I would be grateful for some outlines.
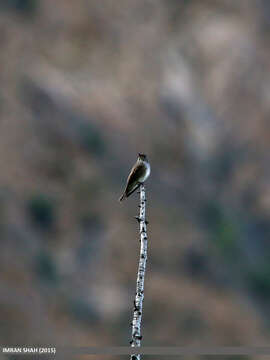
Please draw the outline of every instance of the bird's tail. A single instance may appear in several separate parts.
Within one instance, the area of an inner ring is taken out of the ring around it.
[[[127,198],[126,192],[124,192],[120,197],[118,200],[120,201],[118,202],[120,202]]]
[[[126,189],[119,199],[120,202],[127,198],[137,190],[141,184],[142,183],[138,183],[131,191],[128,191],[128,189]]]

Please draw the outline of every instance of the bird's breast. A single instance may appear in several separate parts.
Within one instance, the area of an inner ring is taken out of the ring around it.
[[[141,177],[140,181],[143,182],[149,177],[151,171],[150,164],[148,163],[144,163],[145,168],[145,172],[143,176]]]

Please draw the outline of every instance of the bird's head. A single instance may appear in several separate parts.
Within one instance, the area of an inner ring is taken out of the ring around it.
[[[148,161],[147,156],[145,154],[139,153],[138,154],[138,158],[142,161]]]

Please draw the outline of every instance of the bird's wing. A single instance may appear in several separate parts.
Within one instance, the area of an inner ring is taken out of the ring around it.
[[[144,175],[145,171],[145,166],[142,164],[138,164],[140,165],[135,164],[132,169],[128,177],[127,182],[126,191],[125,191],[127,195],[131,192],[138,183],[138,179],[139,179]]]

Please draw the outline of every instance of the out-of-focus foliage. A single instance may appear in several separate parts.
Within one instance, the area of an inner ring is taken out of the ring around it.
[[[29,200],[27,205],[28,209],[29,215],[33,223],[45,230],[48,229],[48,230],[52,229],[53,226],[55,221],[55,211],[53,201],[48,198],[45,196],[41,194],[42,195],[36,195],[34,196]]]
[[[25,15],[32,15],[35,11],[37,7],[39,1],[37,0],[2,0],[0,6],[4,9],[5,9],[18,12],[19,13],[21,13]]]

